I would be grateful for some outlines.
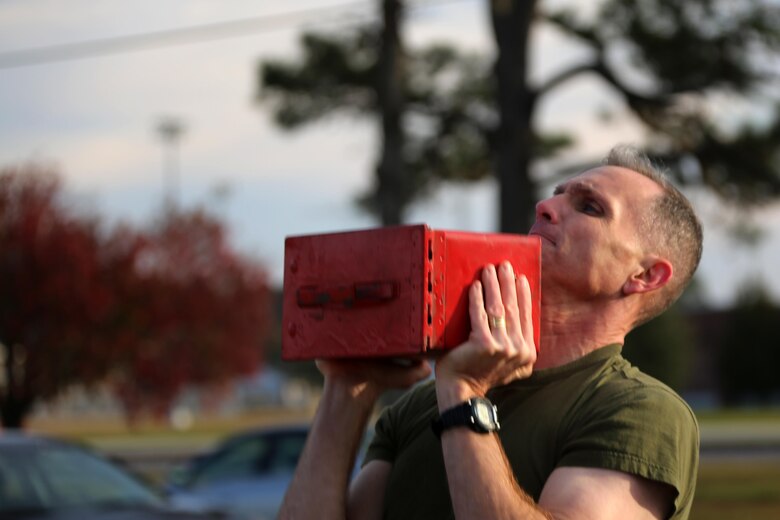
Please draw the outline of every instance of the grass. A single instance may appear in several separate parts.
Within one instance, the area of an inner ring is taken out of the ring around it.
[[[780,518],[780,465],[776,461],[768,462],[753,462],[705,463],[700,468],[696,494],[692,510],[691,520],[774,520]]]
[[[737,423],[752,422],[759,422],[767,424],[780,424],[780,410],[773,408],[751,408],[717,409],[701,411],[696,411],[696,416],[700,423],[705,424]]]
[[[703,462],[700,467],[697,489],[692,510],[691,520],[773,520],[780,519],[780,465],[776,458],[771,460],[762,460],[718,462]],[[778,428],[780,424],[780,411],[776,408],[726,409],[697,412],[697,417],[703,429],[714,428],[711,433],[726,431],[739,431],[752,433],[754,442],[768,442],[764,437],[771,437],[772,443],[776,442]]]
[[[173,429],[165,420],[143,419],[131,424],[112,418],[94,418],[75,421],[50,420],[37,418],[27,424],[25,428],[29,431],[87,443],[97,448],[120,448],[132,449],[148,447],[166,447],[171,443],[188,445],[200,445],[214,441],[241,430],[258,427],[311,421],[313,410],[305,410],[268,409],[259,412],[237,416],[223,417],[209,415],[197,416],[189,429],[180,431]]]

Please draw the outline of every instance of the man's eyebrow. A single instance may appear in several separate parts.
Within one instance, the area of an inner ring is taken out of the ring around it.
[[[598,195],[598,191],[589,183],[576,180],[557,185],[554,189],[553,194],[558,195],[566,192],[570,192],[578,194],[586,194],[594,196]]]
[[[555,187],[554,195],[558,195],[563,193],[567,193],[571,196],[580,197],[586,197],[596,200],[607,213],[611,213],[612,204],[609,198],[599,191],[597,187],[590,182],[579,180],[572,180],[559,185]]]

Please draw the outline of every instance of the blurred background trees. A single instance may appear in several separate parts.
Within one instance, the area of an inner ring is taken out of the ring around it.
[[[257,265],[240,256],[228,242],[224,225],[202,210],[181,211],[169,207],[152,226],[131,240],[124,238],[113,247],[124,249],[128,243],[141,244],[132,256],[133,264],[124,277],[116,280],[112,287],[119,303],[113,322],[120,354],[117,365],[110,372],[111,380],[127,412],[131,414],[147,410],[163,415],[184,384],[204,384],[229,381],[237,376],[252,374],[260,367],[265,339],[270,325],[268,290],[264,271]]]
[[[676,304],[658,317],[632,330],[626,338],[622,354],[644,372],[662,381],[679,392],[685,389],[690,372],[693,367],[693,347],[696,343],[695,330],[680,305]]]
[[[96,221],[71,215],[62,205],[60,183],[51,171],[33,167],[4,169],[0,175],[0,270],[0,284],[3,294],[0,304],[0,345],[2,349],[2,383],[0,387],[0,417],[5,426],[19,426],[37,400],[53,398],[62,388],[77,382],[92,384],[105,374],[111,364],[112,353],[97,332],[110,313],[113,301],[111,292],[103,282],[106,273],[101,257],[101,244]]]
[[[749,0],[737,3],[714,0],[656,0],[640,3],[627,0],[605,0],[592,9],[555,8],[551,2],[518,0],[488,1],[498,56],[468,56],[445,44],[421,49],[408,48],[403,41],[403,1],[381,0],[381,22],[339,34],[303,33],[300,61],[268,60],[259,67],[261,98],[273,107],[280,127],[293,130],[335,114],[377,117],[381,130],[374,189],[360,199],[387,225],[402,222],[405,208],[435,183],[444,180],[477,180],[492,174],[499,181],[499,228],[509,233],[526,231],[542,184],[555,181],[553,172],[541,168],[538,160],[554,156],[577,140],[571,129],[545,133],[537,126],[536,113],[549,95],[585,75],[597,78],[645,130],[647,151],[667,163],[682,184],[703,185],[732,202],[752,204],[774,199],[780,192],[777,159],[779,126],[776,108],[778,98],[772,87],[776,74],[773,66],[780,41],[780,16],[770,0]],[[574,63],[561,63],[555,72],[540,81],[531,81],[529,73],[533,29],[543,24],[552,27],[582,47],[582,58]],[[726,117],[717,109],[724,100],[744,106],[743,113]]]
[[[663,162],[680,185],[703,188],[735,208],[759,206],[780,196],[780,125],[776,62],[780,45],[780,12],[770,0],[727,2],[716,0],[604,0],[589,8],[558,7],[551,2],[528,0],[487,1],[497,51],[495,56],[468,55],[445,43],[418,49],[406,46],[403,35],[405,1],[379,0],[379,22],[336,34],[305,32],[301,37],[301,59],[264,61],[259,67],[260,100],[272,106],[279,127],[292,131],[333,116],[376,118],[380,130],[374,188],[358,199],[386,225],[402,223],[407,206],[443,181],[476,181],[493,175],[498,184],[497,214],[500,231],[524,233],[532,222],[535,202],[542,196],[541,188],[597,163],[597,156],[578,164],[544,161],[558,158],[578,140],[572,128],[542,129],[538,123],[539,108],[557,91],[578,86],[575,79],[594,77],[645,132],[643,146],[652,157]],[[626,355],[640,366],[676,388],[683,386],[692,357],[694,327],[676,310],[634,332],[627,341]],[[532,79],[530,58],[536,29],[543,26],[554,30],[581,48],[578,59],[543,67],[552,71],[542,79]],[[719,109],[725,101],[740,108],[726,113]],[[601,113],[605,126],[615,114]]]
[[[283,129],[294,130],[332,116],[343,115],[377,119],[380,134],[373,188],[358,198],[360,205],[377,216],[383,225],[394,225],[404,222],[404,214],[410,203],[433,186],[436,180],[473,180],[484,178],[491,170],[486,140],[492,129],[495,112],[490,103],[489,63],[478,56],[464,55],[448,45],[434,45],[421,49],[408,49],[403,42],[404,4],[397,0],[380,1],[381,23],[362,27],[340,34],[304,33],[301,37],[302,57],[300,61],[273,60],[261,64],[259,72],[261,100],[273,107],[277,123]]]
[[[470,182],[493,177],[499,186],[497,213],[500,231],[525,233],[535,202],[557,177],[592,165],[595,157],[574,165],[566,154],[581,137],[573,127],[543,128],[541,112],[561,91],[578,89],[577,79],[594,78],[619,108],[601,113],[604,126],[625,113],[645,130],[644,145],[652,155],[665,161],[681,185],[704,187],[727,204],[756,205],[776,199],[780,185],[778,174],[777,56],[780,21],[776,3],[769,0],[724,1],[720,0],[603,0],[567,10],[562,2],[509,0],[484,2],[496,44],[496,55],[474,55],[446,43],[417,47],[406,44],[404,24],[412,0],[376,0],[379,22],[331,34],[310,31],[301,36],[300,59],[281,58],[261,63],[257,73],[261,102],[274,111],[279,126],[292,131],[334,117],[347,116],[375,121],[379,134],[370,190],[358,200],[384,224],[403,223],[409,206],[444,182]],[[6,291],[0,307],[1,352],[0,411],[5,424],[20,424],[35,402],[52,398],[73,383],[95,384],[109,377],[128,412],[161,411],[184,383],[219,380],[253,369],[260,361],[261,338],[269,321],[262,270],[230,247],[222,223],[204,211],[165,209],[150,226],[105,229],[96,218],[69,207],[56,174],[44,167],[5,168],[2,182],[0,283]],[[673,386],[684,385],[677,370],[692,359],[681,339],[696,332],[685,312],[650,323],[630,336],[625,355]],[[534,68],[529,56],[540,56],[536,34],[541,27],[554,31],[580,50],[557,62]],[[721,379],[741,362],[723,357]],[[733,382],[729,396],[759,392]]]
[[[131,416],[146,411],[163,414],[184,384],[218,382],[255,371],[262,361],[262,348],[269,325],[268,288],[262,267],[238,254],[229,244],[223,223],[201,210],[181,211],[169,207],[148,229],[134,229],[124,224],[109,231],[100,226],[97,217],[86,215],[70,205],[54,170],[34,165],[0,169],[0,285],[4,293],[0,306],[0,417],[5,427],[20,427],[36,403],[54,398],[74,384],[88,386],[107,381]]]
[[[756,405],[769,404],[780,395],[780,379],[777,375],[777,368],[780,364],[780,326],[780,306],[773,302],[760,285],[746,287],[732,313],[730,322],[724,333],[722,342],[717,352],[717,368],[720,381],[720,398],[723,403],[729,405],[749,404]]]

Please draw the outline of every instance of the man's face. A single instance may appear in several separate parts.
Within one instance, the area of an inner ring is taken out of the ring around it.
[[[662,188],[652,180],[632,170],[610,166],[604,166],[583,173],[558,186],[552,197],[538,203],[536,209],[536,221],[528,234],[540,236],[542,240],[543,278],[543,292],[562,290],[580,299],[611,298],[621,294],[623,284],[632,274],[642,270],[641,262],[644,255],[638,230],[642,213],[654,198],[662,194]]]

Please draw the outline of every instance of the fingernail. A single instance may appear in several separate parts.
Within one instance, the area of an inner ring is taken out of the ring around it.
[[[506,261],[502,263],[502,268],[508,273],[512,273],[513,269],[511,263],[507,261]]]

